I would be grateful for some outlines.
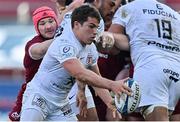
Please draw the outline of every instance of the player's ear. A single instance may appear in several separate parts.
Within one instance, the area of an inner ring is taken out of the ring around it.
[[[73,26],[74,24],[74,28],[79,28],[80,24],[78,21],[74,21]]]
[[[100,8],[103,1],[101,0],[94,0],[94,3],[97,8]]]

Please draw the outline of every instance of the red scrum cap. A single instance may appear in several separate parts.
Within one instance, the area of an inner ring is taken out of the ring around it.
[[[51,8],[46,6],[43,6],[37,9],[33,12],[33,19],[32,17],[33,21],[37,34],[39,35],[40,34],[39,31],[38,26],[38,22],[42,19],[49,17],[55,18],[53,19],[57,22],[56,23],[58,27],[58,21],[57,17],[55,13]]]

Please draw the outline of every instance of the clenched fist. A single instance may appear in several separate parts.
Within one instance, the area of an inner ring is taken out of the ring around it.
[[[115,41],[112,33],[108,32],[102,32],[99,36],[98,38],[97,36],[96,43],[98,50],[101,50],[99,51],[103,50],[107,51],[111,49],[114,45]]]

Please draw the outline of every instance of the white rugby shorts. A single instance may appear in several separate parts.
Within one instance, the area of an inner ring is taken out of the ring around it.
[[[68,101],[64,103],[62,103],[62,106],[58,106],[51,103],[51,102],[44,98],[42,94],[38,93],[37,93],[32,89],[28,89],[28,86],[23,96],[22,108],[21,112],[21,116],[20,120],[23,121],[77,121],[76,115],[72,112],[72,110]]]
[[[139,107],[150,105],[160,105],[165,106],[171,110],[173,110],[177,102],[180,97],[180,63],[175,61],[170,60],[164,58],[162,59],[155,59],[142,66],[137,68],[137,70],[135,67],[133,79],[139,82],[142,94],[140,103]]]

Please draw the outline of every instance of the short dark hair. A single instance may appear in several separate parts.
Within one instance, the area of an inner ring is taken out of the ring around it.
[[[121,4],[124,5],[130,2],[135,1],[133,0],[122,0]]]
[[[72,0],[66,0],[65,5],[68,5],[72,3],[74,1]],[[85,0],[84,3],[88,2],[86,3],[92,3],[96,0]]]
[[[72,3],[74,1],[72,0],[66,0],[65,3],[66,6]]]
[[[88,2],[86,3],[92,3],[96,0],[85,0],[84,3]]]
[[[87,21],[88,17],[96,18],[98,21],[99,23],[101,18],[99,13],[97,9],[91,5],[87,4],[85,5],[83,5],[77,8],[72,12],[71,21],[72,29],[74,26],[74,22],[77,21],[82,24],[86,21]]]

